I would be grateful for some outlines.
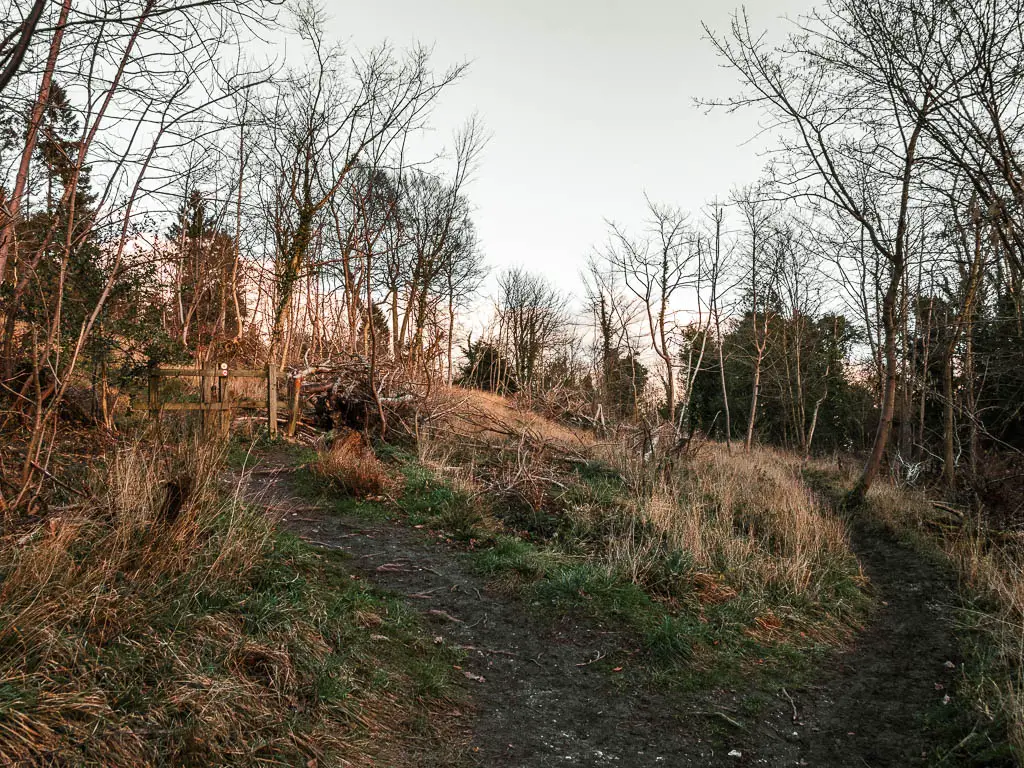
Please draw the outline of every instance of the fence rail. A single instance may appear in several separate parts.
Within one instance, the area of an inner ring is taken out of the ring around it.
[[[292,410],[289,426],[289,434],[297,418],[298,397],[290,397],[288,402],[278,400],[276,366],[268,365],[263,369],[231,369],[223,362],[216,368],[152,367],[149,371],[148,409],[152,418],[157,421],[163,411],[175,411],[184,412],[197,411],[202,414],[204,426],[209,426],[210,416],[218,415],[217,422],[221,428],[227,430],[230,426],[232,410],[266,410],[270,435],[275,436],[278,431],[278,410]],[[167,378],[200,378],[199,402],[163,402],[161,396],[161,380]],[[266,381],[266,397],[262,399],[242,398],[231,398],[230,380],[239,378],[260,379]]]

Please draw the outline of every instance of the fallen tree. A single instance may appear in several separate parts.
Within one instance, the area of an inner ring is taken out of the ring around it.
[[[417,420],[430,393],[430,380],[419,381],[401,364],[377,361],[373,366],[361,355],[351,354],[345,359],[320,363],[291,371],[289,379],[291,410],[292,414],[288,431],[291,436],[304,424],[318,430],[334,430],[345,428],[377,433],[383,437],[389,429],[410,435],[415,435]]]

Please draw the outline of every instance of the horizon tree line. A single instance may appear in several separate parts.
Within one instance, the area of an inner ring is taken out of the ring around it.
[[[238,360],[286,367],[349,355],[400,366],[408,375],[545,399],[603,426],[622,420],[669,426],[680,441],[705,433],[744,451],[760,440],[809,454],[827,450],[863,451],[867,458],[850,500],[859,501],[883,469],[903,481],[927,472],[952,488],[977,493],[1015,471],[1024,443],[1024,397],[1018,375],[1024,353],[1021,109],[1024,10],[1008,0],[828,0],[772,46],[740,12],[722,34],[707,29],[709,43],[739,80],[739,94],[704,106],[758,113],[778,140],[760,181],[692,213],[648,199],[646,219],[633,227],[612,222],[584,268],[582,296],[567,297],[541,276],[514,267],[497,276],[492,317],[476,338],[463,332],[486,276],[469,193],[488,136],[471,115],[439,158],[418,157],[409,149],[431,124],[433,105],[465,75],[464,64],[435,72],[426,48],[346,51],[328,39],[318,5],[228,0],[79,3],[37,0],[17,3],[0,30],[0,362],[7,402],[0,424],[27,440],[1,490],[4,506],[22,509],[41,489],[60,411],[69,392],[87,385],[99,421],[110,427],[110,391],[153,361]],[[303,44],[298,58],[243,57],[271,32],[291,35]]]

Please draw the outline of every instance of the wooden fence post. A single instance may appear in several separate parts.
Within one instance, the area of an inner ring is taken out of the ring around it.
[[[226,405],[230,397],[228,374],[228,367],[227,363],[220,363],[217,372],[217,400],[221,408],[218,419],[220,431],[224,434],[229,434],[232,420],[231,412]]]
[[[275,363],[269,362],[267,368],[267,402],[269,435],[276,438],[278,431],[277,414],[277,373]]]
[[[149,375],[148,398],[148,407],[151,417],[155,419],[159,419],[159,378],[156,374],[154,369],[151,368]]]
[[[211,401],[211,393],[209,379],[206,375],[200,375],[200,383],[199,387],[200,403],[204,405],[209,405]],[[200,410],[201,418],[201,423],[204,434],[209,427],[210,422],[209,411],[206,407]]]
[[[290,391],[289,404],[290,408],[289,419],[286,433],[288,437],[294,437],[297,429],[297,423],[299,418],[302,377],[297,375],[290,379]]]

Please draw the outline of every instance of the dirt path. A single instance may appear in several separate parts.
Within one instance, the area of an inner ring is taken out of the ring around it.
[[[431,632],[467,652],[462,671],[474,712],[471,747],[462,764],[511,768],[551,766],[791,766],[898,766],[926,764],[935,744],[928,722],[955,681],[955,640],[944,618],[953,599],[949,583],[939,570],[893,542],[861,530],[854,544],[884,604],[873,624],[813,682],[784,690],[715,690],[680,696],[651,692],[632,680],[628,669],[614,674],[605,660],[623,657],[629,640],[603,627],[570,619],[550,620],[518,599],[496,591],[468,569],[458,551],[426,533],[394,523],[350,519],[314,509],[291,496],[284,473],[276,480],[261,476],[252,487],[279,512],[293,506],[303,511],[283,514],[283,525],[314,543],[346,553],[356,574],[385,590],[401,596],[423,614]],[[753,711],[748,704],[752,695],[766,703]]]
[[[789,692],[793,699],[789,714],[797,713],[801,759],[809,766],[893,766],[926,765],[935,761],[936,748],[954,746],[960,737],[951,731],[950,712],[943,711],[953,703],[960,660],[950,618],[956,604],[955,586],[949,573],[879,530],[862,526],[853,529],[852,545],[882,604],[877,614],[848,651],[836,655],[830,670],[814,683]]]
[[[423,613],[432,633],[467,651],[462,670],[475,712],[472,743],[466,762],[482,766],[654,766],[716,765],[714,746],[705,740],[674,737],[684,730],[679,709],[661,695],[622,689],[599,665],[578,666],[602,654],[615,653],[619,638],[596,627],[585,627],[568,621],[552,624],[531,616],[527,606],[491,590],[485,581],[465,571],[455,550],[396,524],[313,517],[306,512],[293,518],[288,527],[306,538],[350,554],[354,570],[382,589],[404,596]]]

